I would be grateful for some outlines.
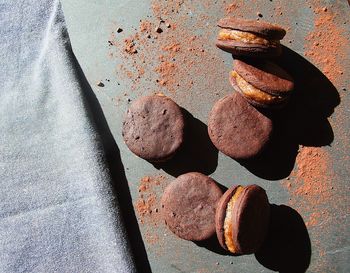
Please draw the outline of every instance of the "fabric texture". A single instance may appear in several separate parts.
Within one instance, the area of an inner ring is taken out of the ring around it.
[[[12,1],[0,0],[0,179],[0,272],[65,272],[69,273],[98,272],[136,272],[135,265],[117,201],[111,192],[110,182],[111,178],[100,141],[100,137],[89,114],[89,110],[84,98],[84,93],[76,75],[72,52],[60,3],[53,0],[18,0]]]

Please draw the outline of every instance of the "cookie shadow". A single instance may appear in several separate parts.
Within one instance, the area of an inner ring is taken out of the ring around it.
[[[340,97],[338,91],[329,79],[316,67],[294,51],[284,46],[282,55],[278,62],[280,66],[288,71],[292,75],[295,80],[295,94],[292,98],[290,106],[284,114],[287,116],[290,126],[289,134],[300,144],[306,146],[322,146],[329,145],[333,142],[334,136],[331,124],[329,123],[328,118],[333,114],[334,110],[340,103]]]
[[[290,207],[283,205],[276,205],[272,204],[271,208],[270,227],[265,241],[255,256],[259,263],[271,270],[283,273],[299,273],[306,272],[309,266],[311,257],[311,244],[307,229],[303,220],[299,213]]]
[[[206,240],[193,242],[197,245],[197,246],[205,248],[210,251],[220,255],[227,256],[236,256],[234,255],[228,251],[227,251],[221,247],[217,238],[216,235],[213,235],[213,236]]]
[[[173,158],[165,162],[157,163],[153,163],[154,167],[158,169],[162,169],[169,174],[176,177],[185,173],[195,171],[208,175],[212,173],[216,170],[218,159],[218,151],[211,141],[208,134],[207,125],[206,125],[198,119],[192,116],[186,109],[182,108],[186,123],[185,133],[185,137],[183,146]]]
[[[282,179],[288,176],[294,168],[295,160],[298,150],[298,143],[292,138],[288,132],[287,124],[283,122],[280,118],[276,119],[273,119],[274,125],[274,130],[270,141],[268,145],[260,154],[253,158],[245,160],[237,161],[255,175],[262,178],[270,180],[277,180]]]
[[[120,156],[120,152],[107,123],[101,107],[94,93],[73,53],[72,54],[72,61],[75,67],[74,72],[79,80],[79,83],[83,92],[84,102],[88,111],[87,115],[94,121],[95,127],[99,134],[107,166],[109,168],[111,175],[111,185],[113,189],[113,193],[118,201],[118,207],[120,210],[126,229],[127,238],[130,244],[130,251],[137,270],[140,272],[151,272],[149,261],[138,224],[136,216],[134,211],[130,192],[127,179],[125,175],[124,167]]]
[[[252,159],[240,161],[239,162],[251,172],[261,178],[272,180],[277,180],[285,178],[289,176],[294,167],[299,145],[317,147],[329,145],[333,142],[334,138],[333,130],[328,118],[333,114],[334,110],[340,103],[340,97],[338,91],[328,78],[315,66],[297,53],[288,48],[283,45],[283,52],[280,58],[275,60],[277,64],[287,71],[294,78],[295,84],[295,89],[288,105],[283,109],[272,111],[264,111],[271,118],[274,124],[274,130],[270,144],[266,148],[261,154]]]

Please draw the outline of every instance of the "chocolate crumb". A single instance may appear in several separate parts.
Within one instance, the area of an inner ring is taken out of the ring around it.
[[[262,13],[261,12],[257,12],[257,16],[261,18],[263,17]]]
[[[162,28],[158,27],[156,27],[155,32],[160,33],[164,32],[163,31]]]
[[[117,30],[117,33],[119,33],[123,32],[123,29],[119,27]]]
[[[99,81],[95,84],[100,87],[104,87],[105,86],[103,82],[101,81]]]

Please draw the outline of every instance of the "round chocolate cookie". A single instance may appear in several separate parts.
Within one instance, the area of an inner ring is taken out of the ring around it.
[[[280,40],[285,36],[286,32],[284,29],[279,26],[271,24],[266,22],[253,20],[247,20],[229,17],[219,20],[218,25],[221,29],[216,42],[217,47],[234,55],[238,56],[269,57],[281,55],[281,49]]]
[[[268,108],[281,108],[287,103],[294,88],[294,82],[292,78],[289,74],[276,64],[269,61],[262,60],[258,61],[243,61],[238,59],[234,61],[234,69],[230,74],[230,81],[235,90],[239,92],[254,106]]]
[[[209,137],[218,150],[235,159],[246,159],[251,158],[259,154],[264,149],[271,137],[273,125],[271,120],[252,106],[238,93],[235,92],[219,100],[214,106],[209,115],[208,128]]]
[[[172,232],[182,239],[194,241],[200,241],[210,238],[215,232],[215,214],[217,203],[222,195],[222,192],[214,180],[203,174],[195,172],[191,172],[180,176],[168,185],[163,194],[161,202],[163,216],[166,224]]]
[[[162,95],[152,95],[150,96],[142,97],[132,103],[127,112],[123,125],[122,135],[126,144],[131,151],[138,156],[151,162],[159,162],[164,161],[172,157],[179,148],[180,148],[184,138],[184,118],[180,107],[173,101],[169,98]]]
[[[224,193],[218,204],[215,218],[216,222],[216,231],[219,242],[222,247],[234,254],[250,254],[256,252],[262,244],[267,233],[269,223],[270,211],[270,207],[265,190],[256,185],[242,186],[238,185],[231,188]]]

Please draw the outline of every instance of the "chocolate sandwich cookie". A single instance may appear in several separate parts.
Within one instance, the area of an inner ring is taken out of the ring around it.
[[[216,44],[217,47],[234,55],[239,56],[269,57],[281,55],[281,49],[280,40],[285,36],[286,32],[282,27],[261,21],[240,19],[229,17],[219,20],[218,25],[221,29],[219,32]]]
[[[259,154],[264,149],[271,137],[273,126],[272,121],[247,102],[237,91],[216,102],[209,115],[208,128],[209,137],[218,150],[235,159],[246,159],[251,158]]]
[[[222,195],[222,192],[214,180],[203,174],[195,172],[191,172],[180,176],[170,183],[165,190],[161,200],[162,214],[166,224],[171,231],[179,237],[186,240],[199,241],[207,239],[215,234],[215,212],[218,201]]]
[[[276,64],[269,61],[262,60],[260,61],[250,61],[234,60],[234,69],[230,74],[230,81],[235,90],[239,92],[254,106],[268,108],[279,108],[286,105],[294,88],[294,82],[292,78],[289,74]]]
[[[215,217],[217,237],[221,246],[225,249],[234,254],[250,254],[256,252],[262,244],[267,233],[269,223],[270,207],[265,190],[256,185],[242,186],[238,185],[231,188],[225,192],[218,203]]]
[[[123,125],[122,135],[126,144],[131,151],[138,156],[151,162],[159,162],[164,161],[172,157],[181,146],[184,138],[184,118],[180,107],[173,101],[169,98],[163,95],[152,95],[150,96],[142,97],[132,103],[127,112]]]

